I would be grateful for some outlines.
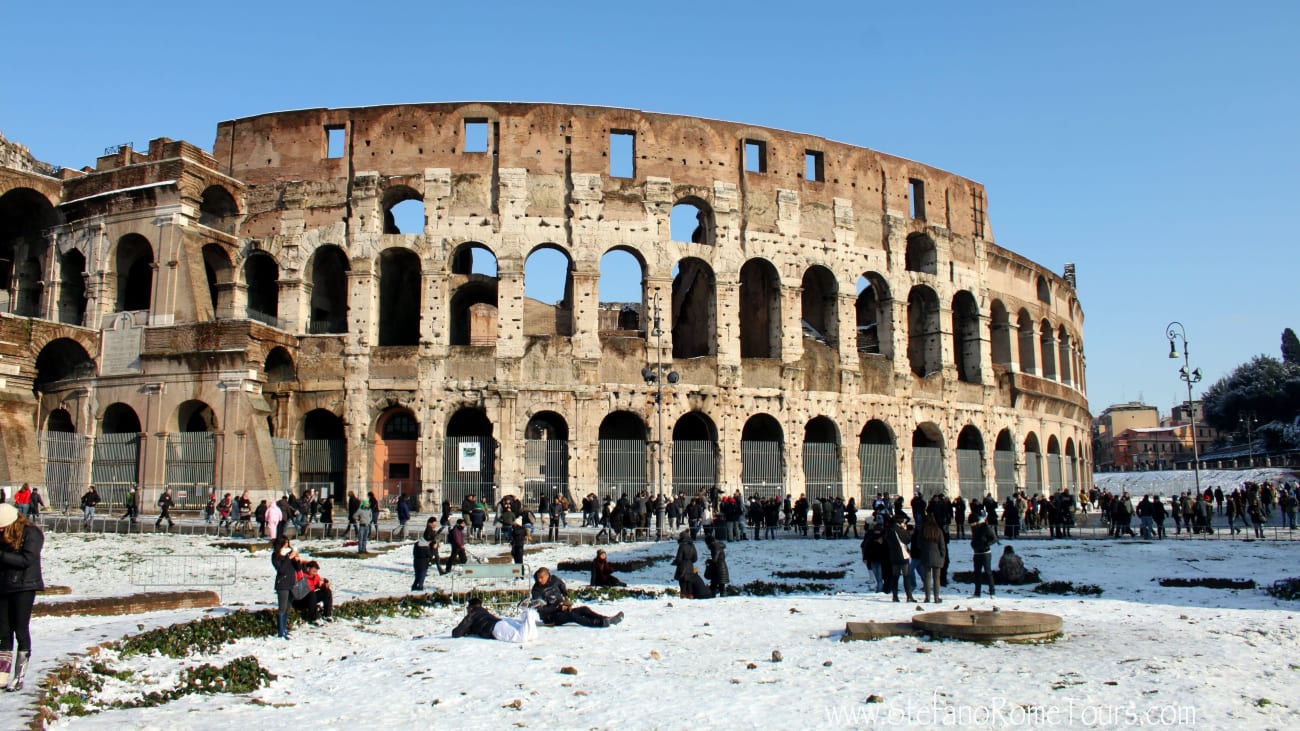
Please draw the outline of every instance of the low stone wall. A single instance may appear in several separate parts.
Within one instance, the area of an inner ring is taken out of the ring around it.
[[[134,614],[158,611],[182,609],[209,608],[220,606],[220,600],[216,591],[206,590],[148,592],[130,595],[86,597],[56,601],[38,601],[33,608],[33,617],[54,616],[73,616],[94,615],[101,616]]]

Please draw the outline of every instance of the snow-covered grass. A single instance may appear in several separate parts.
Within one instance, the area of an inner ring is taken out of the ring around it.
[[[164,729],[409,727],[642,729],[661,728],[864,728],[887,724],[916,727],[1115,727],[1139,720],[1150,726],[1175,721],[1201,728],[1282,728],[1300,721],[1300,632],[1294,624],[1298,605],[1252,591],[1160,587],[1157,578],[1196,577],[1251,578],[1262,586],[1299,572],[1300,542],[1021,540],[1016,549],[1046,579],[1102,586],[1102,597],[1038,596],[1027,587],[1001,587],[995,599],[970,600],[970,585],[948,586],[943,606],[1047,611],[1064,617],[1064,636],[1041,645],[979,644],[907,638],[840,643],[847,620],[908,621],[917,608],[871,592],[856,540],[782,539],[729,545],[732,582],[778,581],[775,570],[846,569],[832,594],[687,600],[667,597],[600,603],[597,611],[627,613],[622,625],[605,629],[543,628],[539,640],[527,647],[449,636],[461,613],[453,607],[431,609],[420,619],[397,618],[297,628],[290,642],[268,637],[237,641],[215,655],[177,661],[155,656],[120,660],[148,690],[166,688],[187,667],[253,655],[279,679],[250,695],[191,695],[159,707],[116,711],[58,721],[56,727]],[[130,593],[129,568],[148,554],[235,556],[238,579],[221,592],[226,609],[270,607],[272,571],[267,553],[215,548],[210,539],[174,536],[94,536],[50,534],[45,548],[46,581],[71,586],[76,595]],[[33,679],[94,644],[146,628],[189,620],[205,613],[189,610],[113,618],[46,618],[35,620]],[[370,559],[321,559],[340,601],[403,594],[411,582],[409,544]],[[675,586],[668,559],[622,577],[632,585],[654,590]],[[31,719],[34,688],[0,706],[0,726],[13,729]],[[532,567],[593,556],[593,548],[546,545],[528,557]],[[674,542],[611,545],[610,559],[672,555]],[[954,571],[970,569],[970,547],[952,542]],[[127,698],[141,688],[109,682],[105,695]],[[338,547],[336,542],[303,542],[302,553]],[[450,580],[433,573],[425,586],[446,590]],[[560,573],[571,587],[585,586],[587,576]],[[503,549],[487,545],[470,549],[482,558]]]

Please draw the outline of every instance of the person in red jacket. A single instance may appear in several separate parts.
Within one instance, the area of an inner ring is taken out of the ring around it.
[[[611,565],[607,558],[606,551],[602,549],[599,549],[592,563],[590,586],[600,586],[619,587],[626,586],[626,584],[613,575],[613,570]]]

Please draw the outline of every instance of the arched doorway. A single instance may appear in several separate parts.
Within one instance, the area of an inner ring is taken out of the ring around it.
[[[647,429],[644,421],[639,415],[626,411],[617,411],[607,415],[602,421],[598,433],[598,485],[596,493],[602,499],[608,496],[616,498],[623,494],[635,495],[648,486]]]
[[[673,494],[692,496],[706,493],[718,485],[718,428],[708,416],[698,411],[692,411],[683,415],[673,426]]]
[[[780,423],[772,416],[761,413],[753,416],[746,422],[741,434],[741,485],[744,496],[785,496],[784,434]]]
[[[380,500],[404,494],[418,497],[420,490],[420,472],[418,462],[418,444],[420,425],[411,410],[400,407],[394,407],[383,412],[377,422],[373,464],[372,487]]]
[[[166,486],[172,490],[172,496],[178,507],[194,507],[205,503],[215,484],[216,431],[217,425],[214,410],[207,404],[198,400],[191,400],[181,404],[176,413],[175,431],[167,436]]]
[[[876,496],[886,497],[897,494],[897,452],[894,434],[882,420],[872,419],[866,423],[860,433],[859,442],[859,460],[862,504],[865,505]]]
[[[966,425],[958,435],[957,450],[957,464],[960,495],[967,500],[981,500],[987,491],[984,473],[984,442],[980,431],[974,425]]]
[[[542,494],[550,500],[562,495],[572,504],[573,500],[569,490],[568,470],[569,466],[568,427],[564,418],[555,412],[544,411],[532,416],[525,428],[525,468],[522,500],[528,505],[538,505]]]
[[[323,409],[316,409],[305,415],[303,422],[302,441],[299,447],[298,476],[300,490],[314,490],[318,495],[329,496],[338,504],[346,504],[346,485],[345,476],[347,461],[347,453],[345,427],[342,418],[331,412]]]
[[[829,417],[819,416],[811,420],[805,425],[802,452],[803,471],[805,486],[805,493],[809,499],[834,498],[843,496],[842,473],[840,461],[840,440],[838,427]]]
[[[107,407],[102,415],[99,433],[94,442],[91,473],[91,480],[99,493],[102,501],[117,505],[121,504],[127,492],[135,492],[139,475],[139,449],[142,427],[138,415],[128,404],[114,403]]]
[[[944,459],[944,445],[942,433],[938,426],[929,421],[916,427],[912,436],[912,454],[913,494],[928,497],[937,494],[946,495]]]
[[[444,446],[443,480],[444,488],[444,500],[450,501],[453,506],[458,505],[468,496],[480,497],[490,506],[496,499],[494,487],[496,444],[492,436],[493,424],[481,409],[465,407],[455,412],[448,421]]]

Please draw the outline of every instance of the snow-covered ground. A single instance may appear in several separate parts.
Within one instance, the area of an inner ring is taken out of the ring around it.
[[[1295,620],[1300,606],[1254,591],[1161,588],[1154,579],[1165,577],[1251,578],[1262,586],[1299,573],[1300,542],[1023,540],[1015,544],[1029,566],[1040,569],[1044,579],[1096,584],[1105,589],[1101,598],[1037,596],[1024,587],[1000,588],[996,599],[971,600],[969,584],[948,586],[943,606],[1055,612],[1064,618],[1064,637],[1042,645],[979,644],[909,638],[843,643],[839,639],[847,620],[906,621],[917,608],[870,592],[857,541],[790,539],[730,544],[728,554],[733,583],[780,580],[772,572],[784,569],[845,569],[832,594],[690,600],[667,598],[602,602],[597,611],[627,613],[623,624],[606,629],[542,628],[539,640],[526,647],[449,635],[462,613],[453,608],[432,609],[424,617],[297,627],[290,642],[268,637],[234,643],[214,657],[190,658],[191,665],[254,654],[279,680],[249,695],[191,695],[160,707],[109,712],[59,721],[58,728],[211,729],[242,728],[581,728],[585,729],[965,727],[1099,727],[1181,724],[1201,728],[1287,728],[1300,722],[1300,633]],[[168,553],[236,561],[238,580],[221,591],[227,607],[269,607],[272,572],[267,553],[224,549],[201,537],[50,535],[44,553],[46,582],[71,586],[77,595],[130,593],[129,569],[146,555]],[[34,621],[34,681],[58,662],[97,643],[149,627],[192,619],[204,612],[184,611],[111,618],[44,618]],[[402,594],[411,582],[409,544],[370,559],[320,559],[341,600]],[[0,704],[0,728],[17,728],[31,719],[35,685]],[[658,589],[675,585],[669,558],[624,578],[632,585]],[[528,558],[532,567],[593,556],[593,548],[546,545]],[[129,666],[163,685],[180,669],[177,660],[132,657]],[[674,542],[612,545],[610,559],[672,555]],[[970,570],[970,546],[953,541],[954,570]],[[560,573],[571,587],[585,586],[587,576]],[[334,548],[338,542],[303,542],[299,550]],[[446,589],[450,580],[433,573],[426,586]],[[501,550],[487,545],[470,549],[481,557]]]
[[[1132,495],[1168,496],[1175,493],[1196,492],[1196,473],[1189,470],[1150,471],[1098,473],[1093,475],[1094,483],[1098,488],[1117,494],[1127,491]],[[1200,489],[1219,487],[1227,494],[1247,481],[1258,483],[1271,482],[1275,485],[1282,481],[1293,482],[1298,478],[1293,470],[1279,468],[1256,468],[1247,470],[1200,470]]]

